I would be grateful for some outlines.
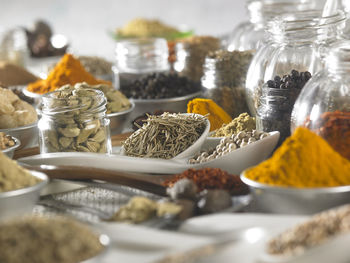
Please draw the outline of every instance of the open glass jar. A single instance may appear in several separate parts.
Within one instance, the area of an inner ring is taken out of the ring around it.
[[[252,114],[255,115],[260,103],[261,89],[263,84],[277,75],[282,76],[288,74],[292,69],[302,72],[308,71],[313,75],[324,67],[324,57],[327,52],[330,45],[342,38],[342,30],[345,24],[346,16],[343,11],[339,11],[328,17],[321,17],[321,11],[307,11],[294,14],[277,17],[268,23],[268,41],[260,47],[253,58],[247,73],[246,86],[246,92],[248,105]]]
[[[116,64],[115,71],[117,84],[121,89],[125,88],[133,82],[142,78],[149,74],[169,71],[170,68],[168,60],[169,55],[167,41],[161,38],[141,38],[139,39],[124,39],[117,42],[115,51],[116,57]]]
[[[111,153],[111,143],[109,127],[109,120],[106,116],[106,99],[102,91],[82,88],[74,90],[69,89],[56,91],[46,94],[42,97],[42,116],[38,123],[39,133],[39,144],[41,153],[62,152],[83,152],[106,153]]]
[[[291,127],[292,131],[299,126],[303,126],[308,128],[315,132],[325,139],[333,148],[346,158],[350,160],[350,42],[344,41],[333,46],[326,60],[326,68],[321,72],[312,78],[305,86],[293,107]]]
[[[298,11],[314,9],[315,0],[248,0],[246,6],[249,17],[249,21],[240,23],[233,31],[228,38],[227,45],[227,49],[230,51],[237,50],[241,51],[252,50],[256,50],[265,37],[265,30],[268,22],[277,16],[281,14],[293,13]]]

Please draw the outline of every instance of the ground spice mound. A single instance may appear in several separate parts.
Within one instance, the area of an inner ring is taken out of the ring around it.
[[[245,176],[250,179],[265,184],[280,186],[297,187],[301,188],[306,187],[329,187],[350,185],[350,162],[338,153],[322,138],[309,130],[305,128],[299,127],[295,131],[277,150],[270,159],[263,162],[257,166],[250,169],[245,172]]]
[[[29,217],[7,222],[0,225],[0,246],[1,250],[0,257],[0,262],[13,263],[33,262],[38,263],[76,263],[90,258],[96,255],[102,251],[103,247],[100,243],[98,236],[91,232],[88,227],[71,219],[61,217],[53,218],[37,217]]]
[[[293,255],[302,253],[306,249],[323,243],[328,239],[340,234],[350,232],[350,205],[346,205],[317,214],[310,219],[303,223],[298,225],[297,226],[282,233],[278,236],[270,241],[269,242],[267,247],[268,253],[273,254]]]
[[[192,180],[197,186],[199,191],[206,189],[221,189],[229,191],[232,195],[237,194],[244,194],[248,193],[248,188],[241,180],[239,176],[230,174],[229,173],[218,168],[204,168],[202,169],[189,169],[185,171],[181,174],[176,175],[172,178],[164,182],[163,185],[167,187],[173,187],[176,182],[182,179],[186,178]]]
[[[248,113],[242,113],[237,117],[227,124],[225,124],[211,135],[211,137],[228,137],[232,135],[242,131],[247,132],[252,132],[255,128],[256,130],[256,122],[255,117],[251,117]]]
[[[22,67],[11,63],[5,62],[0,62],[0,86],[5,86],[5,87],[21,85],[25,85],[35,81],[39,78],[35,76]]]
[[[0,151],[0,193],[19,189],[32,186],[40,182],[41,180],[31,175],[30,172],[20,166],[14,161],[10,159],[4,154]]]
[[[27,90],[36,93],[42,94],[54,91],[64,85],[70,84],[73,85],[81,82],[85,82],[90,85],[94,85],[101,84],[111,85],[111,82],[97,79],[91,74],[85,70],[85,69],[78,59],[74,58],[72,54],[66,54],[56,65],[54,68],[49,74],[46,80],[39,80],[33,83],[28,85]]]

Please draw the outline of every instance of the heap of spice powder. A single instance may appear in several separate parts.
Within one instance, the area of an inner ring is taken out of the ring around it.
[[[73,85],[77,83],[84,82],[90,85],[104,84],[108,85],[112,85],[112,83],[108,81],[97,79],[91,74],[87,72],[78,59],[74,58],[72,54],[65,54],[63,57],[56,65],[45,80],[39,80],[35,82],[28,85],[27,90],[31,92],[42,94],[54,91],[64,85],[68,84]]]
[[[240,132],[251,132],[256,129],[256,122],[255,117],[251,117],[248,113],[242,113],[237,117],[229,123],[216,130],[211,136],[212,137],[227,137],[231,136]]]
[[[186,178],[193,181],[197,186],[199,191],[206,189],[221,189],[226,190],[233,195],[247,194],[249,192],[248,188],[241,180],[239,176],[230,174],[227,172],[218,168],[204,168],[202,169],[189,169],[180,174],[176,175],[172,178],[163,182],[163,185],[170,188],[178,181]]]
[[[305,126],[315,131],[319,135],[327,141],[334,149],[344,157],[350,160],[350,112],[335,111],[333,112],[327,112],[323,113],[319,119],[314,123],[308,120]]]
[[[156,158],[169,159],[174,157],[189,148],[203,133],[207,124],[206,118],[202,116],[193,114],[172,114],[167,112],[157,116],[149,116],[145,124],[141,127],[129,137],[126,140],[123,145],[124,151],[127,156],[150,158]]]
[[[345,186],[350,185],[350,161],[343,157],[337,152],[321,137],[306,128],[298,127],[295,131],[276,151],[271,158],[261,163],[257,166],[249,169],[245,171],[245,177],[257,182],[270,185],[289,187],[307,188]]]
[[[210,126],[210,131],[216,130],[216,129],[220,128],[223,124],[227,124],[228,123],[232,120],[230,116],[219,106],[212,100],[210,99],[197,98],[190,101],[187,106],[187,113],[194,113],[202,115],[207,115],[211,125]]]

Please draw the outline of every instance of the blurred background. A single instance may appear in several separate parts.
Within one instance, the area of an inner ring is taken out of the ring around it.
[[[17,0],[0,0],[2,12],[0,19],[0,23],[1,27],[6,28],[16,26],[24,26],[29,27],[36,19],[40,18],[45,20],[50,23],[54,32],[63,34],[67,36],[74,51],[80,54],[99,55],[107,58],[113,55],[114,42],[109,33],[117,28],[122,26],[135,17],[140,16],[147,18],[157,18],[170,25],[186,25],[188,29],[193,29],[196,34],[208,34],[216,36],[229,32],[240,22],[247,19],[247,14],[245,8],[245,1],[241,0],[126,0],[101,0],[97,1],[75,0],[33,0],[29,1]]]

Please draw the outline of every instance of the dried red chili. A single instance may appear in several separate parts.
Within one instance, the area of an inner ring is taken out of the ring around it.
[[[218,168],[204,168],[202,169],[189,169],[185,171],[181,174],[176,175],[172,178],[164,182],[163,185],[167,187],[172,187],[177,181],[182,179],[187,178],[194,181],[198,187],[199,191],[206,189],[223,189],[229,191],[232,195],[236,195],[247,194],[249,191],[248,187],[242,182],[239,176],[230,174],[229,173]]]
[[[344,157],[350,160],[350,112],[335,111],[333,112],[326,112],[322,114],[320,119],[315,123],[314,122],[311,128],[311,123],[310,121],[306,123],[306,126],[313,129],[316,133],[325,139],[334,149]]]

